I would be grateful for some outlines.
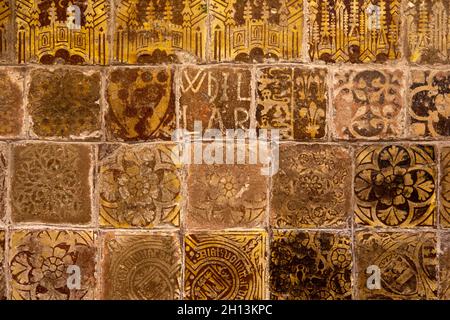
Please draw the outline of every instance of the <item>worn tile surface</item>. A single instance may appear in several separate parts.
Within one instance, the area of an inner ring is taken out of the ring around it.
[[[325,127],[327,96],[327,87],[326,83],[327,73],[326,69],[307,69],[283,67],[271,67],[267,68],[259,69],[257,73],[257,105],[256,118],[258,128],[271,129],[280,129],[280,135],[283,139],[306,140],[321,138],[325,135]]]
[[[91,167],[91,147],[86,145],[68,144],[60,144],[30,143],[15,145],[12,150],[12,164],[13,168],[11,186],[11,214],[13,222],[55,223],[62,224],[66,223],[85,224],[91,221],[91,195],[89,179]]]
[[[207,17],[207,2],[203,0],[120,0],[116,1],[115,17],[113,58],[117,62],[133,64],[138,63],[161,63],[194,62],[204,61],[206,56],[205,50],[207,31],[206,27]]]
[[[450,15],[450,0],[409,0],[407,5],[405,14],[407,23],[407,46],[408,58],[410,62],[425,64],[446,63],[450,63],[450,32],[448,19]]]
[[[309,8],[309,37],[308,41],[309,47],[309,55],[312,60],[321,60],[327,62],[351,62],[355,63],[362,62],[383,62],[400,58],[399,40],[400,34],[400,14],[401,0],[375,0],[371,1],[367,0],[308,0]]]
[[[23,90],[23,73],[18,69],[8,69],[0,70],[0,137],[11,138],[17,137],[21,134],[23,123],[23,104],[22,100]]]
[[[12,54],[14,50],[14,47],[12,39],[13,28],[12,13],[12,0],[0,0],[0,63],[10,62]]]
[[[113,140],[135,141],[152,140],[158,139],[163,140],[170,140],[172,133],[176,126],[175,101],[173,86],[173,82],[174,72],[169,68],[117,68],[110,71],[107,87],[107,99],[109,106],[107,113],[105,117],[107,134],[108,139]]]
[[[211,16],[211,40],[210,57],[212,61],[222,61],[259,62],[279,60],[300,60],[302,52],[303,14],[303,0],[262,0],[258,1],[220,0],[212,0],[209,7]]]
[[[409,130],[410,134],[413,138],[424,137],[428,137],[437,138],[450,136],[450,70],[445,71],[433,70],[413,70],[411,73],[411,84],[409,90],[409,113],[410,121]]]
[[[372,69],[370,70],[351,70],[345,71],[341,70],[334,73],[333,88],[333,95],[332,104],[334,108],[333,113],[333,118],[335,130],[334,134],[336,138],[345,139],[384,139],[401,138],[404,129],[403,94],[403,73],[399,70],[390,71],[381,69]]]
[[[8,167],[8,149],[7,145],[2,143],[1,145],[0,143],[0,224],[5,215],[6,209],[6,205],[7,181],[6,179]]]
[[[441,187],[440,194],[440,224],[442,227],[449,228],[450,226],[450,147],[446,147],[441,149],[441,172],[440,189]]]
[[[351,299],[351,281],[352,259],[350,234],[313,231],[286,231],[276,230],[273,234],[270,246],[271,250],[270,263],[270,283],[271,299],[278,300],[332,300]]]
[[[178,234],[128,234],[108,232],[104,236],[104,255],[102,277],[102,298],[114,300],[155,300],[178,299],[180,295],[181,267],[181,255]]]
[[[43,138],[58,137],[62,138],[77,137],[81,138],[86,137],[94,137],[99,136],[100,124],[100,105],[99,105],[101,85],[99,72],[85,72],[69,69],[58,69],[53,72],[45,69],[36,69],[31,72],[31,78],[29,88],[27,110],[32,122],[31,128],[33,133],[38,136]]]
[[[337,227],[341,228],[346,226],[349,222],[351,210],[351,158],[349,149],[340,146],[322,145],[311,146],[307,145],[283,144],[280,148],[280,167],[277,173],[272,177],[271,218],[271,225],[275,227]]]
[[[355,220],[357,224],[373,226],[398,227],[434,226],[436,221],[436,183],[435,152],[433,146],[410,145],[412,146],[398,145],[379,146],[375,145],[361,148],[356,152],[355,176],[354,180],[355,202]]]
[[[5,300],[6,298],[6,282],[4,266],[5,254],[5,231],[0,229],[0,300]]]
[[[190,131],[194,131],[194,122],[199,121],[202,125],[203,129],[210,128],[223,130],[226,129],[248,129],[250,124],[251,89],[251,72],[250,68],[240,68],[228,67],[211,67],[207,68],[199,67],[192,67],[186,68],[181,71],[181,91],[180,104],[184,128]]]
[[[228,232],[226,233],[209,233],[188,234],[185,238],[185,293],[184,298],[188,300],[248,300],[263,299],[265,295],[266,251],[267,236],[265,232]]]
[[[180,172],[172,160],[171,153],[172,144],[138,145],[133,146],[127,145],[104,145],[100,147],[99,181],[100,225],[120,228],[139,227],[179,226],[181,193]]]
[[[440,269],[440,290],[439,299],[450,300],[450,232],[446,232],[441,234],[440,243],[440,253],[439,257]]]
[[[437,291],[437,269],[438,261],[436,253],[436,234],[429,232],[416,233],[402,232],[387,232],[359,231],[355,233],[356,245],[355,260],[357,276],[356,282],[357,288],[356,299],[408,299],[412,300],[421,299],[436,299]],[[369,275],[365,272],[369,266],[377,266],[380,270],[381,289],[368,289],[366,285]]]
[[[10,243],[9,265],[11,276],[11,299],[16,300],[71,300],[94,299],[95,276],[96,236],[93,231],[41,230],[17,230],[12,232]],[[68,284],[72,284],[69,277],[73,274],[69,268],[71,266],[78,266],[80,271],[80,289],[69,289]]]

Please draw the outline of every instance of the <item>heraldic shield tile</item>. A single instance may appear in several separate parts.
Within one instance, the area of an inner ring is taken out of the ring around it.
[[[407,24],[407,46],[408,58],[410,62],[425,64],[446,63],[450,63],[450,30],[448,26],[450,22],[450,0],[408,0],[405,13]]]
[[[90,176],[92,156],[92,148],[86,145],[72,144],[40,143],[14,144],[12,151],[12,164],[13,168],[11,188],[11,220],[16,223],[25,222],[61,224],[88,224],[91,220],[91,198]]]
[[[206,233],[188,234],[185,238],[185,300],[260,300],[265,298],[265,288],[264,284],[266,273],[266,247],[267,236],[265,232],[256,232],[250,231],[244,232],[238,231],[222,233]]]
[[[104,236],[104,255],[102,277],[102,298],[113,300],[157,300],[178,299],[180,295],[181,267],[181,256],[179,238],[177,234],[131,233],[121,233],[107,232]]]
[[[250,125],[251,90],[251,73],[250,68],[227,67],[192,67],[186,68],[181,71],[181,89],[180,106],[182,111],[183,127],[191,132],[195,130],[195,121],[199,121],[204,129],[208,128],[221,130],[225,135],[225,129],[248,129]]]
[[[355,222],[360,225],[366,225],[376,227],[391,227],[410,228],[420,226],[435,226],[436,220],[436,179],[435,156],[433,146],[410,145],[388,145],[384,146],[372,145],[359,149],[356,153],[355,176],[354,181],[355,203]]]
[[[207,0],[117,0],[115,10],[114,46],[113,50],[114,62],[133,64],[149,63],[153,64],[168,63],[192,63],[204,61],[206,57],[207,15]]]
[[[29,230],[13,231],[10,240],[9,263],[11,278],[11,299],[16,300],[70,300],[93,299],[95,283],[96,235],[93,231],[80,231],[58,230]]]
[[[210,61],[236,61],[248,63],[281,60],[295,61],[301,59],[303,30],[303,0],[259,0],[255,1],[243,0],[211,0],[209,7],[211,18],[211,38]]]
[[[270,246],[271,250],[270,263],[270,281],[271,299],[278,300],[338,300],[351,298],[351,281],[352,259],[350,234],[315,231],[305,231],[293,230],[287,231],[275,230],[272,237]]]
[[[115,68],[110,72],[107,87],[107,99],[109,106],[105,117],[107,136],[108,140],[131,141],[162,140],[170,140],[172,133],[176,126],[175,99],[173,88],[174,71],[169,68],[160,68],[150,67],[148,68]]]
[[[356,243],[356,256],[355,260],[357,281],[357,299],[379,299],[383,300],[390,299],[398,300],[403,299],[413,300],[422,299],[436,299],[437,291],[437,269],[438,261],[436,253],[436,234],[429,232],[414,233],[410,232],[389,232],[357,231],[355,235]]]
[[[280,130],[280,138],[290,140],[308,140],[324,138],[326,129],[326,108],[328,99],[326,82],[327,72],[325,69],[307,69],[283,67],[270,67],[257,70],[257,106],[256,117],[258,129],[276,129]]]
[[[409,91],[409,118],[410,122],[409,127],[410,136],[414,138],[448,138],[450,135],[450,70],[413,70],[411,73],[411,85]]]
[[[372,70],[342,70],[334,72],[333,87],[333,95],[332,102],[334,108],[333,113],[334,130],[333,135],[339,139],[365,139],[369,140],[394,139],[401,137],[403,133],[404,123],[403,88],[404,83],[403,78],[403,72],[396,70],[370,69]]]
[[[446,232],[441,234],[440,247],[441,245],[439,259],[440,257],[440,291],[439,289],[440,294],[439,299],[450,300],[450,232]]]
[[[24,112],[23,109],[23,82],[24,76],[22,71],[18,69],[8,68],[0,71],[0,137],[9,138],[14,138],[19,136],[22,132]]]
[[[6,282],[4,266],[5,254],[5,231],[0,229],[0,300],[5,300],[6,298]]]
[[[6,144],[0,144],[0,224],[5,215],[6,209],[6,202],[7,184],[6,175],[7,177],[8,160],[7,160],[9,156],[8,153],[8,148]]]
[[[440,226],[446,228],[450,228],[450,147],[446,147],[441,149],[441,172],[440,189],[441,187],[440,194]]]
[[[16,51],[18,63],[65,64],[73,64],[106,65],[109,61],[109,46],[108,23],[110,7],[109,1],[105,0],[15,0],[16,36]]]
[[[400,58],[399,40],[400,34],[400,14],[401,0],[308,0],[309,14],[309,36],[308,41],[310,58],[315,61],[320,60],[327,62],[348,62],[357,63],[384,62]]]
[[[349,224],[351,209],[351,184],[352,174],[350,150],[344,147],[333,145],[309,145],[281,144],[280,149],[280,167],[278,171],[272,178],[271,217],[271,226],[282,228],[298,227],[303,228],[322,228],[326,227],[345,228]]]
[[[45,138],[55,137],[62,138],[98,138],[100,134],[100,105],[99,105],[101,85],[100,72],[84,72],[68,69],[58,69],[52,72],[44,69],[36,69],[31,72],[31,81],[29,87],[27,111],[31,118],[32,123],[31,127],[34,134],[40,137]]]
[[[101,145],[99,155],[99,177],[100,225],[105,227],[126,228],[132,228],[136,227],[145,228],[179,226],[180,218],[181,186],[179,169],[172,159],[174,144],[128,145]]]

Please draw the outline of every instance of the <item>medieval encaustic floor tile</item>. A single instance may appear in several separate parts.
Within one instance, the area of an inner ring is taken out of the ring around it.
[[[103,245],[104,253],[102,273],[102,298],[112,300],[161,300],[178,299],[180,295],[181,267],[181,249],[178,234],[131,233],[107,232],[104,236],[104,241]]]
[[[6,209],[6,203],[7,183],[6,178],[8,167],[8,148],[6,144],[2,143],[1,145],[0,143],[0,222],[1,222],[5,215]]]
[[[108,140],[131,141],[158,140],[170,140],[176,127],[175,98],[173,87],[174,72],[170,68],[160,67],[152,67],[148,68],[114,68],[109,74],[107,89],[107,99],[109,106],[105,117],[107,134]]]
[[[192,67],[186,68],[181,71],[181,93],[180,102],[182,123],[182,127],[192,132],[195,128],[195,123],[197,120],[203,129],[213,128],[223,131],[226,129],[248,129],[250,125],[251,113],[250,115],[251,97],[251,73],[250,68],[236,67],[230,67]]]
[[[12,6],[12,0],[0,0],[0,63],[10,62],[11,60],[14,49],[12,38],[13,27]]]
[[[356,247],[355,257],[357,284],[357,299],[393,299],[397,300],[404,299],[412,300],[423,299],[436,299],[437,291],[437,264],[438,266],[436,235],[431,232],[414,233],[410,232],[377,232],[362,230],[355,233]],[[380,281],[380,289],[368,287],[368,283],[374,285],[378,276]]]
[[[441,172],[440,189],[441,187],[440,194],[440,223],[441,227],[450,228],[450,147],[446,147],[441,149]]]
[[[296,230],[287,231],[275,230],[271,239],[270,274],[270,281],[271,299],[278,300],[314,300],[321,299],[332,300],[351,299],[351,282],[352,258],[350,234],[325,232],[318,231],[310,232]]]
[[[211,17],[211,37],[210,60],[215,61],[259,62],[281,60],[300,60],[302,52],[303,14],[303,0],[266,0],[250,1],[228,0],[211,0],[209,9]]]
[[[410,145],[388,145],[384,146],[376,145],[370,145],[359,149],[356,154],[354,186],[355,198],[355,220],[356,224],[378,227],[399,227],[410,228],[420,226],[435,226],[436,220],[436,179],[435,152],[433,146]]]
[[[410,120],[409,131],[411,137],[416,138],[424,137],[425,138],[448,138],[450,135],[450,70],[413,70],[411,73],[411,83],[409,91],[409,122]]]
[[[266,245],[267,237],[266,233],[253,231],[237,232],[221,233],[199,233],[186,235],[185,240],[185,293],[184,298],[188,300],[260,300],[265,298],[265,289],[264,282],[266,270]]]
[[[67,64],[93,64],[104,65],[108,63],[109,57],[109,47],[108,24],[110,5],[107,0],[78,0],[74,1],[42,0],[17,0],[15,3],[17,31],[16,36],[16,46],[18,63]]]
[[[24,75],[22,71],[18,69],[8,68],[0,71],[0,137],[9,138],[15,138],[21,135],[22,131],[24,111],[23,110],[23,85]],[[1,33],[1,25],[0,27],[0,35]]]
[[[11,217],[13,222],[33,222],[62,224],[66,223],[81,224],[88,224],[91,220],[91,194],[90,177],[92,157],[92,148],[86,145],[72,144],[41,143],[15,144],[12,149],[12,165],[13,169],[11,187]]]
[[[16,230],[11,233],[10,245],[9,266],[11,277],[11,299],[16,300],[70,300],[93,299],[95,286],[96,234],[91,231],[47,230]],[[78,282],[68,277],[76,277],[78,273],[80,277]],[[79,288],[69,288],[74,281]]]
[[[439,259],[440,267],[440,294],[439,298],[445,300],[450,300],[450,232],[446,232],[441,234],[440,245],[441,246],[440,251]]]
[[[403,85],[403,73],[399,70],[390,71],[379,69],[377,70],[339,70],[334,73],[333,86],[333,96],[332,100],[333,108],[334,136],[339,139],[371,139],[375,140],[384,139],[395,139],[402,135],[404,126]]]
[[[52,71],[41,69],[36,69],[31,72],[31,79],[29,87],[27,110],[32,122],[31,129],[33,134],[39,137],[46,138],[98,138],[100,134],[100,124],[101,120],[99,100],[101,88],[99,72],[82,72],[77,70],[65,69],[59,69]]]
[[[405,13],[407,24],[407,54],[410,62],[429,64],[442,63],[450,63],[450,30],[448,26],[450,22],[450,0],[408,0]]]
[[[138,63],[169,63],[200,62],[205,60],[205,51],[207,31],[207,0],[118,0],[115,9],[114,44],[113,52],[114,62],[133,64]]]
[[[257,106],[256,115],[257,125],[259,129],[279,129],[281,139],[298,140],[308,140],[322,138],[325,136],[326,126],[327,85],[326,86],[327,71],[324,69],[307,69],[284,67],[270,67],[259,69],[257,75]]]
[[[350,62],[354,63],[363,62],[367,63],[374,62],[383,62],[400,58],[399,40],[400,34],[400,14],[401,0],[326,0],[322,1],[314,0],[308,0],[309,10],[309,37],[308,41],[309,47],[309,55],[312,60],[321,60],[327,62]]]
[[[107,227],[125,228],[142,227],[146,228],[170,226],[179,226],[180,218],[181,187],[179,166],[173,162],[173,150],[174,144],[130,145],[100,145],[99,160],[99,177],[100,225]]]
[[[281,144],[279,152],[280,162],[278,171],[272,178],[271,217],[271,224],[276,227],[286,228],[293,227],[328,227],[343,228],[348,226],[351,210],[351,181],[352,177],[350,149],[333,145],[316,145],[312,146],[291,144]]]
[[[4,266],[5,252],[5,231],[0,229],[0,300],[5,300],[6,298],[6,282]]]

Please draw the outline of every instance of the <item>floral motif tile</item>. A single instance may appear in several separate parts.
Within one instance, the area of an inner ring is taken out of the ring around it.
[[[276,227],[295,227],[316,228],[326,227],[343,228],[349,224],[351,209],[351,159],[350,150],[344,147],[332,145],[306,145],[282,144],[279,149],[280,167],[278,171],[272,178],[271,217],[271,224]]]
[[[101,87],[100,72],[85,72],[69,69],[58,69],[54,71],[43,69],[36,69],[31,72],[28,96],[28,100],[27,111],[31,119],[31,129],[33,134],[42,138],[98,138],[100,134],[100,103],[99,105]]]
[[[281,60],[301,60],[303,31],[303,0],[268,0],[252,1],[226,0],[211,0],[209,7],[211,22],[211,36],[210,61],[236,61],[248,63]]]
[[[409,90],[409,133],[414,138],[438,138],[450,136],[450,70],[446,71],[432,70],[413,70],[411,73],[411,84]]]
[[[362,225],[385,227],[403,227],[408,228],[420,226],[434,226],[436,222],[436,183],[435,152],[433,146],[407,145],[373,145],[360,148],[356,153],[354,186],[355,198],[355,223]]]
[[[309,36],[308,40],[309,48],[309,55],[312,60],[320,60],[331,63],[338,62],[366,63],[375,62],[383,62],[398,59],[400,55],[399,41],[400,35],[400,14],[401,0],[326,0],[322,1],[316,0],[308,0],[309,18]]]
[[[270,246],[271,250],[270,263],[270,281],[271,299],[278,300],[314,300],[321,299],[332,300],[351,299],[351,286],[352,257],[350,235],[346,233],[337,233],[314,231],[287,231],[275,230],[272,237]]]
[[[181,70],[181,94],[180,101],[181,115],[183,120],[182,127],[190,131],[194,131],[195,120],[201,123],[203,129],[211,128],[225,131],[225,129],[249,129],[251,116],[250,109],[252,97],[251,90],[251,72],[250,68],[241,68],[228,67],[190,67]]]
[[[104,65],[109,63],[109,44],[108,25],[110,5],[107,0],[77,0],[73,1],[43,0],[16,0],[15,4],[16,34],[16,51],[18,63],[65,64],[93,64]]]
[[[50,143],[31,143],[27,144],[15,144],[12,149],[12,169],[13,167],[11,186],[11,217],[13,222],[27,222],[61,224],[69,223],[78,224],[88,224],[91,220],[91,198],[90,176],[92,156],[92,148],[86,145]]]
[[[450,63],[450,32],[448,26],[448,18],[450,15],[450,0],[409,0],[405,13],[407,24],[407,46],[406,48],[409,61],[417,63],[431,64],[438,63]]]
[[[298,140],[307,140],[323,138],[326,131],[325,127],[327,99],[327,71],[324,69],[308,69],[284,67],[271,67],[259,69],[257,73],[257,102],[256,119],[258,128],[265,129],[276,129],[280,130],[280,135],[283,139]]]
[[[150,145],[100,145],[99,176],[100,226],[123,228],[141,227],[148,228],[170,226],[179,226],[180,215],[181,189],[180,174],[179,169],[172,159],[172,152],[173,144],[154,144]]]
[[[12,20],[12,0],[0,0],[0,63],[10,62],[12,57],[11,56],[13,52],[14,48],[12,44],[13,21]]]
[[[439,298],[445,300],[450,300],[450,232],[446,232],[441,234],[440,243],[441,248],[440,249],[439,261],[440,265],[440,291]]]
[[[132,64],[137,63],[161,63],[200,62],[205,60],[206,56],[205,52],[207,32],[207,0],[118,0],[115,6],[114,41],[113,56],[115,62]]]
[[[0,229],[0,300],[5,300],[6,298],[6,282],[4,266],[5,252],[5,231]]]
[[[16,300],[70,300],[93,299],[94,295],[95,280],[96,236],[94,232],[90,231],[46,230],[17,230],[12,232],[10,242],[9,265],[11,277],[11,299]],[[79,283],[75,279],[79,277]]]
[[[440,194],[440,224],[442,227],[449,228],[450,226],[450,147],[446,147],[441,149],[441,172],[440,189],[441,187]]]
[[[6,175],[7,177],[8,163],[8,148],[6,144],[2,143],[0,145],[0,224],[5,215],[6,209],[6,200],[7,184]]]
[[[188,234],[185,238],[185,300],[260,300],[265,298],[265,261],[267,236],[265,232],[249,232],[204,233]]]
[[[375,140],[384,139],[395,139],[401,137],[404,127],[403,94],[403,72],[399,70],[390,71],[381,69],[372,69],[370,70],[342,70],[334,72],[332,104],[334,108],[333,112],[334,136],[340,139],[371,139]]]
[[[102,299],[121,300],[155,300],[178,299],[180,295],[181,267],[181,256],[179,239],[177,234],[140,234],[107,232],[104,236],[104,255],[102,273],[103,282]]]
[[[410,300],[425,299],[436,299],[437,291],[437,267],[438,263],[436,241],[436,234],[429,232],[414,233],[410,232],[389,232],[357,231],[355,235],[356,242],[355,247],[355,257],[357,284],[357,299],[406,299]],[[368,289],[367,282],[371,282],[370,276],[374,274],[370,266],[378,268],[380,272],[380,289]]]
[[[109,106],[105,117],[107,136],[108,140],[132,141],[155,140],[170,140],[172,133],[176,126],[175,99],[173,87],[174,73],[170,68],[114,68],[109,74],[107,89],[107,99]]]
[[[8,68],[0,71],[0,137],[9,138],[19,137],[22,132],[23,120],[24,113],[23,108],[23,82],[24,76],[22,71],[18,69]]]

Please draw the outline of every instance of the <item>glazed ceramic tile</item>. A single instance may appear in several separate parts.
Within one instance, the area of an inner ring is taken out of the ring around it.
[[[440,225],[446,228],[450,227],[450,150],[449,146],[441,149],[441,169],[440,192]]]
[[[6,177],[7,177],[8,163],[8,156],[9,158],[8,148],[6,144],[2,143],[0,145],[0,223],[5,216],[6,208],[6,203],[7,185],[8,185]]]
[[[23,72],[18,69],[8,68],[0,70],[0,137],[9,138],[14,138],[18,136],[22,133],[23,121],[24,114],[23,107],[23,81],[24,79]]]
[[[450,300],[450,233],[446,232],[441,234],[440,243],[441,248],[440,249],[440,253],[439,257],[440,261],[440,288],[439,292],[440,292],[439,298],[445,300]]]
[[[14,47],[12,39],[13,26],[12,15],[12,2],[9,0],[1,0],[0,3],[0,63],[10,62],[12,57],[11,57],[14,50]]]
[[[0,300],[5,300],[6,298],[6,284],[5,271],[3,266],[5,258],[5,232],[4,230],[0,230]]]

